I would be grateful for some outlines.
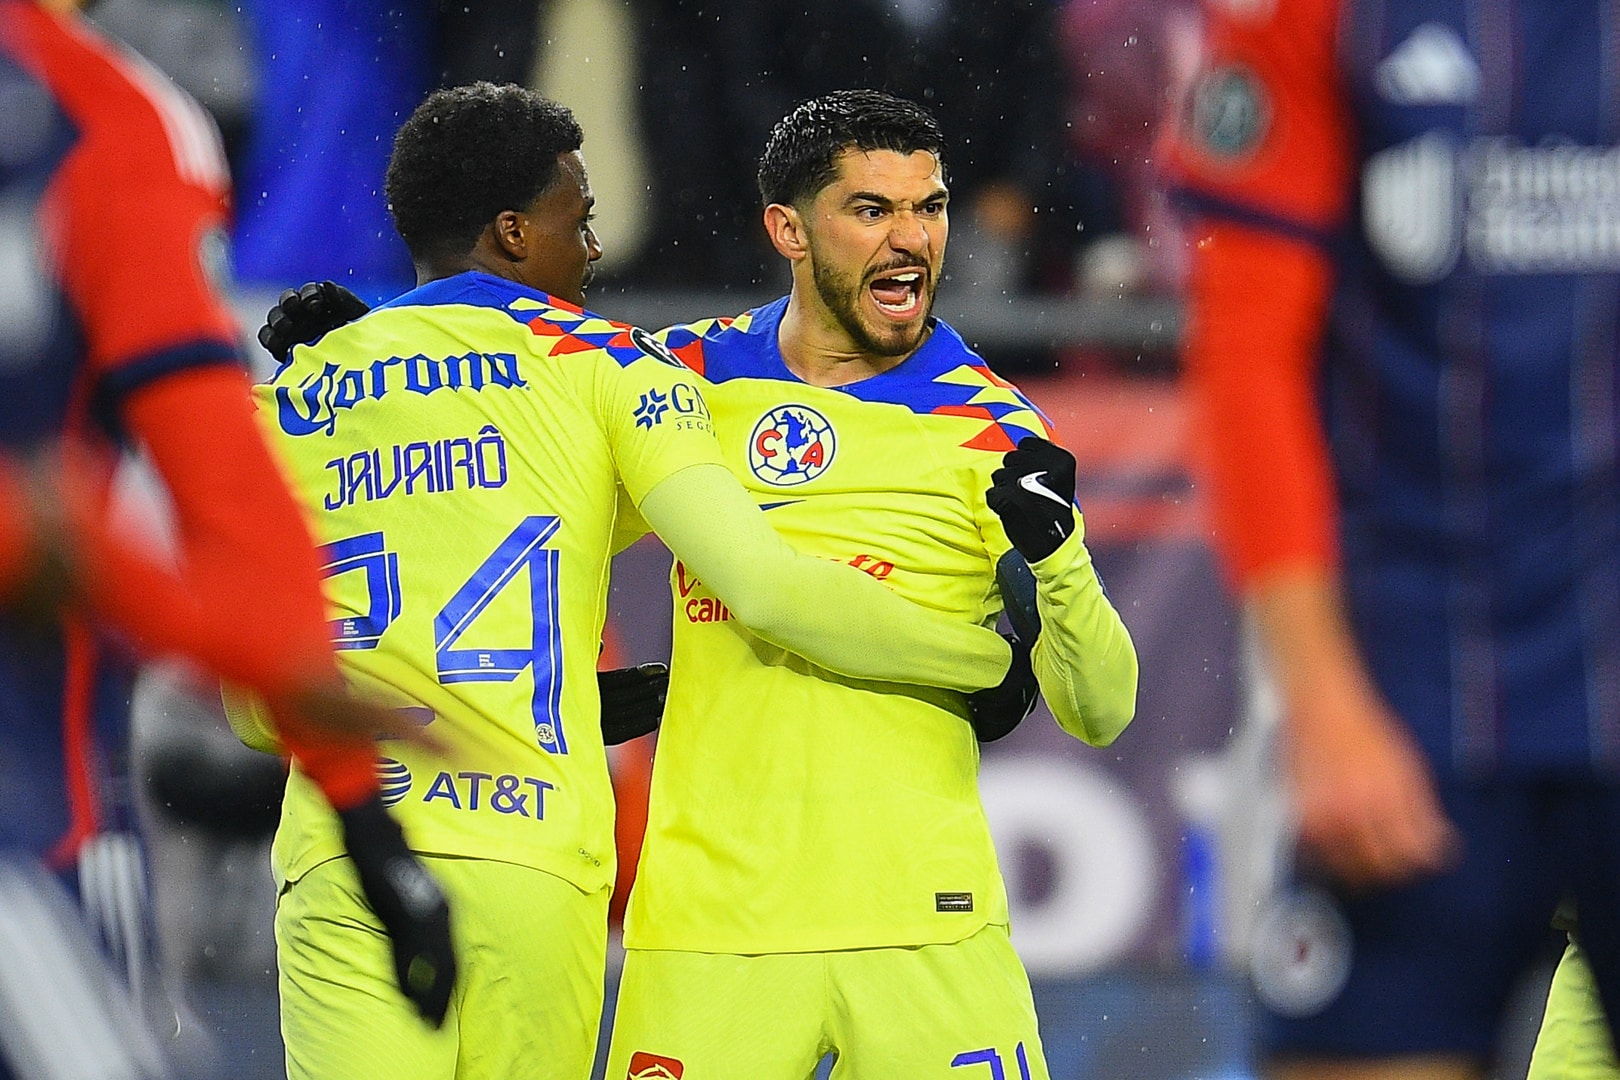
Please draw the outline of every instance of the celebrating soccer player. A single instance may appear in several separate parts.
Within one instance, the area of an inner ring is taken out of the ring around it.
[[[953,702],[1010,674],[1007,644],[984,624],[990,607],[911,605],[884,585],[884,573],[854,551],[837,563],[794,553],[726,468],[698,377],[645,332],[605,320],[582,309],[598,245],[579,128],[568,110],[520,87],[482,84],[434,93],[400,129],[386,185],[396,224],[416,260],[419,288],[299,350],[260,391],[261,415],[325,546],[328,598],[341,659],[357,680],[423,715],[456,754],[450,769],[407,747],[385,761],[384,793],[455,904],[462,974],[444,1030],[430,1031],[378,990],[391,976],[328,813],[295,772],[274,851],[285,886],[276,917],[284,1029],[290,1077],[579,1078],[589,1074],[598,1030],[614,852],[612,795],[599,726],[596,665],[612,552],[652,527],[676,554],[704,620],[744,657],[859,693],[888,694],[891,680],[946,689],[910,692]],[[805,465],[814,425],[783,435],[782,452]],[[924,718],[970,749],[973,733],[957,714]],[[811,735],[827,720],[786,700],[773,702]],[[716,716],[718,741],[737,718]],[[760,698],[750,714],[770,724]]]
[[[976,785],[978,747],[958,695],[853,682],[755,644],[689,605],[715,583],[679,563],[672,680],[652,786],[648,830],[626,920],[626,956],[607,1075],[616,1080],[676,1061],[687,1076],[781,1080],[804,1078],[830,1049],[848,1078],[953,1077],[974,1062],[1025,1080],[1047,1077],[1027,978],[1009,942],[1006,895]],[[1110,743],[1134,715],[1137,668],[1133,646],[1094,569],[1074,502],[1075,464],[1038,410],[930,313],[949,231],[942,133],[931,115],[914,104],[874,91],[842,91],[800,105],[775,127],[758,170],[766,229],[793,272],[791,295],[740,316],[673,328],[660,335],[677,357],[707,378],[707,399],[726,460],[796,548],[862,567],[903,596],[981,623],[1001,609],[994,568],[1011,547],[1032,565],[1043,626],[1032,657],[1042,690],[1062,727],[1093,745]]]

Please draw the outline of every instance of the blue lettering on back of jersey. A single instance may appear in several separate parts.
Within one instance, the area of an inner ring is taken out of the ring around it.
[[[511,353],[470,353],[438,359],[423,355],[377,359],[362,367],[342,368],[329,361],[318,374],[308,376],[295,387],[276,387],[277,423],[288,435],[301,436],[322,432],[331,437],[335,432],[338,412],[355,408],[367,400],[380,400],[391,390],[403,390],[427,396],[442,389],[480,391],[489,388],[513,389],[528,386],[518,369],[517,356]]]
[[[335,510],[360,502],[382,501],[397,493],[404,496],[461,490],[502,488],[508,479],[505,439],[497,428],[486,423],[474,438],[460,437],[364,449],[326,462],[325,469],[333,474],[333,486],[322,499],[325,510]]]

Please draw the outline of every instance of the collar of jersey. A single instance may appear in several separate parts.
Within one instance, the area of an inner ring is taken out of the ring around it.
[[[785,296],[752,311],[747,329],[739,330],[733,325],[712,333],[703,343],[704,376],[715,384],[734,378],[762,378],[809,385],[787,367],[779,348],[779,328],[790,298]],[[964,364],[984,364],[966,345],[957,332],[942,320],[935,318],[932,333],[919,349],[892,369],[856,382],[828,388],[870,402],[897,402],[911,397],[902,390],[933,379]]]
[[[472,270],[429,282],[398,296],[380,306],[385,308],[415,306],[465,305],[501,310],[517,321],[526,324],[548,309],[555,309],[575,315],[588,314],[573,304],[506,278],[480,271]],[[512,305],[520,300],[529,302],[514,309]]]

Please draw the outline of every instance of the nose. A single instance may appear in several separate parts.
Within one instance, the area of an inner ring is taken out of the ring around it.
[[[890,247],[895,251],[910,254],[919,254],[925,251],[929,244],[929,235],[921,219],[913,211],[901,210],[893,215],[888,240]]]
[[[604,248],[593,229],[588,228],[586,235],[587,252],[589,261],[594,262],[598,260],[603,256]]]

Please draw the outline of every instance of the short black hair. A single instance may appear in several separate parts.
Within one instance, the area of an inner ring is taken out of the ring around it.
[[[932,153],[944,167],[944,136],[936,118],[921,106],[878,90],[852,89],[837,91],[800,103],[773,127],[760,160],[757,180],[763,204],[794,205],[819,193],[836,178],[838,156],[850,149],[862,151],[889,150],[904,154],[922,151]]]
[[[503,211],[524,209],[559,177],[558,156],[581,149],[584,132],[569,109],[523,86],[481,82],[434,91],[408,118],[395,137],[385,180],[385,194],[397,230],[415,259],[459,256],[471,250],[484,227]]]

